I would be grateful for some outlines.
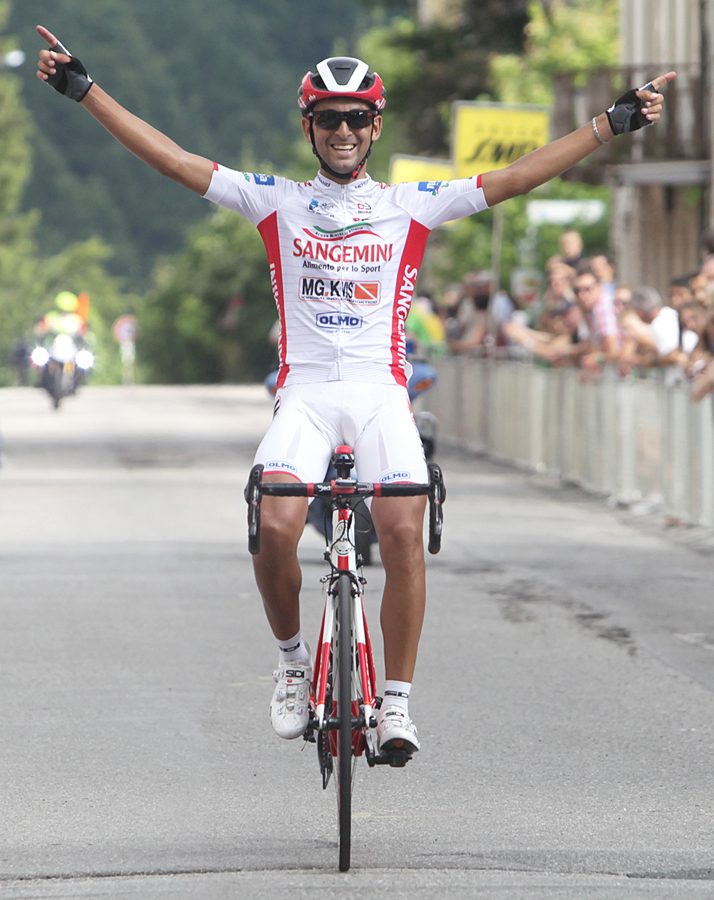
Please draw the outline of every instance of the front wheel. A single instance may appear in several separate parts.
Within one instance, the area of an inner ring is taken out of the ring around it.
[[[337,714],[339,723],[337,747],[337,775],[339,831],[339,869],[343,872],[350,868],[351,838],[352,749],[352,670],[351,647],[352,611],[352,586],[348,574],[340,574],[338,584],[338,618],[337,653],[338,697]]]

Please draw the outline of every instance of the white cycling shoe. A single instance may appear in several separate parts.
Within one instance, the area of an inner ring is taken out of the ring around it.
[[[313,666],[290,662],[280,664],[273,674],[276,685],[270,705],[270,718],[273,729],[280,737],[291,740],[300,737],[306,730],[309,719],[309,694]]]
[[[395,750],[403,750],[410,754],[421,749],[417,734],[417,730],[409,716],[402,708],[394,706],[388,707],[380,708],[377,728],[378,752],[382,754]]]

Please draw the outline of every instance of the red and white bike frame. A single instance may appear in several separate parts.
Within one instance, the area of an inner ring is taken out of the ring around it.
[[[350,579],[352,603],[352,626],[351,645],[353,656],[358,662],[358,666],[353,667],[354,681],[352,686],[353,716],[359,716],[359,701],[363,704],[363,721],[367,728],[375,715],[376,677],[372,648],[364,609],[362,584],[357,573],[357,565],[355,535],[355,514],[353,508],[333,509],[333,535],[330,547],[330,559],[332,571],[327,590],[313,678],[314,695],[311,699],[319,728],[324,726],[330,655],[336,634],[337,584],[340,574],[345,573]],[[363,748],[361,733],[355,732],[353,736],[354,755],[361,755]]]

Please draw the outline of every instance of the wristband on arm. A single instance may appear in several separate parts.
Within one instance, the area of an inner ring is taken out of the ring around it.
[[[55,62],[56,73],[48,77],[47,82],[60,93],[78,102],[82,101],[94,82],[79,59],[75,57],[58,41],[50,50],[72,57],[69,63]]]
[[[619,98],[606,112],[613,134],[616,135],[635,131],[643,127],[653,124],[641,111],[643,101],[637,97],[637,89],[631,89]],[[638,90],[642,91],[646,90],[656,92],[651,82]]]

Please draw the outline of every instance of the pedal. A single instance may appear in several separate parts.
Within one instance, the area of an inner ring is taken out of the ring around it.
[[[403,750],[393,750],[385,754],[385,761],[392,767],[403,768],[412,758],[412,753]]]

